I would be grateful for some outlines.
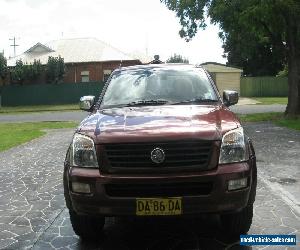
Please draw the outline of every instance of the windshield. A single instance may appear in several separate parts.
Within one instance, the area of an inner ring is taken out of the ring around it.
[[[132,104],[162,104],[162,102],[172,104],[191,101],[219,101],[212,86],[203,70],[198,68],[178,69],[149,68],[145,69],[122,71],[113,74],[105,93],[100,107],[104,108],[116,106],[124,106]]]

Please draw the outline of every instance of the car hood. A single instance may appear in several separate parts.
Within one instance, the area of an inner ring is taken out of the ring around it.
[[[91,114],[85,119],[81,123],[76,132],[88,135],[93,138],[96,144],[105,143],[113,143],[130,142],[145,141],[170,140],[192,139],[217,140],[221,140],[224,133],[239,126],[239,121],[233,113],[229,109],[222,105],[166,105],[162,106],[152,106],[116,108],[101,110]]]

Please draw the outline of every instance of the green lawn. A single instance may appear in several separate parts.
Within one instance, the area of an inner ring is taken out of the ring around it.
[[[41,112],[60,111],[72,111],[79,110],[79,108],[78,104],[66,104],[62,105],[42,105],[26,106],[6,107],[1,107],[0,110],[0,114],[13,114],[17,113],[36,112]]]
[[[75,122],[27,122],[25,123],[0,123],[0,151],[3,151],[18,145],[29,141],[33,139],[41,136],[46,133],[43,129],[47,129],[70,128],[74,128],[79,124]]]
[[[282,104],[286,105],[288,101],[288,98],[286,97],[255,97],[251,98],[254,99],[260,102],[261,103],[257,103],[261,105],[264,104],[262,105],[278,104]]]
[[[283,126],[292,129],[300,130],[300,116],[295,118],[291,118],[285,117],[283,113],[271,112],[273,113],[264,113],[252,114],[242,115],[238,115],[242,122],[253,122],[270,121],[280,126]]]

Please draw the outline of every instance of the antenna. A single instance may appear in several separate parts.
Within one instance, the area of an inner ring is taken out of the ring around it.
[[[15,47],[14,48],[14,57],[16,57],[16,47],[20,45],[17,45],[16,42],[16,38],[14,37],[9,39],[9,40],[13,41],[13,44],[9,46]]]
[[[148,38],[148,31],[146,31],[146,37],[145,48],[146,56],[148,56],[148,41],[149,43]]]

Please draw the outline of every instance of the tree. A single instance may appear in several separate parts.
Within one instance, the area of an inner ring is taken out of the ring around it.
[[[273,49],[269,41],[256,39],[255,40],[247,34],[242,35],[238,34],[231,34],[226,36],[226,40],[223,40],[224,57],[227,57],[227,64],[231,66],[235,66],[239,68],[243,68],[243,74],[246,76],[275,76],[284,69],[286,62],[285,57],[283,51]],[[248,37],[248,39],[244,38]]]
[[[48,83],[58,83],[62,81],[65,71],[64,59],[59,56],[60,57],[50,57],[52,56],[48,57],[48,61],[46,67],[46,78]]]
[[[219,0],[160,0],[171,10],[175,11],[180,20],[182,28],[179,33],[181,37],[185,37],[187,41],[196,34],[198,29],[202,29],[206,28],[205,17],[206,10],[213,24],[218,23],[222,30],[221,35],[226,41],[234,36],[240,35],[240,39],[247,39],[251,38],[255,41],[265,41],[271,45],[272,50],[283,52],[282,61],[286,60],[288,68],[288,81],[289,85],[288,102],[286,110],[287,115],[300,115],[300,2],[297,0],[233,0],[229,1]],[[248,36],[244,37],[246,33]]]
[[[168,58],[166,62],[169,63],[189,63],[189,60],[185,58],[184,59],[181,55],[174,53],[176,54],[172,55],[169,59]]]
[[[11,80],[14,82],[18,83],[22,85],[24,82],[25,78],[25,74],[24,65],[21,59],[19,60],[17,60],[16,63],[15,67],[12,68],[11,73]]]
[[[40,62],[39,60],[34,60],[33,64],[24,64],[21,59],[17,61],[16,60],[16,64],[14,68],[12,68],[11,73],[11,80],[22,85],[25,81],[26,82],[30,83],[38,78],[43,72],[43,67]]]
[[[8,71],[7,65],[7,61],[3,54],[1,52],[0,55],[0,77],[3,83],[6,78]]]
[[[43,68],[39,60],[34,60],[33,64],[25,65],[23,65],[24,69],[24,79],[29,81],[30,82],[35,80],[42,74],[43,70]]]

